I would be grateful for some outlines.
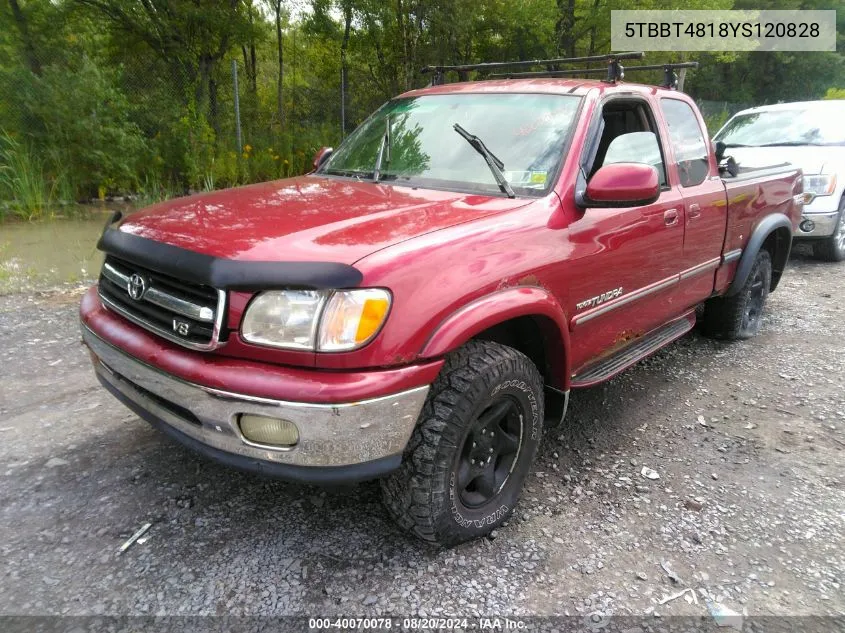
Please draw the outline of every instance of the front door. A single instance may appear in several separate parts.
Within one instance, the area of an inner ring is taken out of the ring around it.
[[[622,162],[642,162],[653,165],[660,175],[662,187],[659,199],[651,205],[626,208],[587,208],[569,227],[570,255],[565,263],[567,284],[564,306],[570,316],[572,366],[575,373],[610,350],[620,348],[683,312],[677,301],[677,266],[683,251],[684,227],[684,200],[678,189],[666,183],[665,154],[649,103],[642,98],[608,101],[603,106],[604,130],[589,174],[593,174],[601,165]]]

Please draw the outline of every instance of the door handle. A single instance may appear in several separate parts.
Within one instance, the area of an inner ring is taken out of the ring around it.
[[[664,212],[664,222],[666,226],[674,226],[678,224],[679,220],[679,215],[677,209],[670,209]]]
[[[696,203],[692,203],[689,207],[688,211],[689,213],[688,215],[689,219],[694,219],[699,218],[701,214],[700,205]]]

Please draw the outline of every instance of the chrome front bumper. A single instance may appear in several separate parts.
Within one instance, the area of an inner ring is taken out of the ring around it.
[[[828,237],[832,235],[836,229],[839,211],[816,213],[809,213],[805,212],[802,216],[799,228],[794,237],[799,238],[805,238]],[[813,226],[811,230],[805,232],[804,228],[806,220],[812,222]]]
[[[235,466],[275,474],[272,469],[261,465],[278,465],[283,468],[277,475],[285,478],[321,481],[321,476],[301,476],[295,467],[311,470],[380,463],[379,468],[372,469],[374,476],[398,466],[402,452],[413,430],[429,389],[425,386],[388,396],[342,404],[313,404],[280,401],[227,392],[187,382],[142,363],[103,340],[86,327],[82,325],[82,338],[95,357],[95,372],[102,383],[130,408],[160,428],[162,423],[177,433],[162,429],[189,446]],[[287,419],[297,425],[300,437],[297,446],[285,449],[264,447],[250,443],[241,435],[237,417],[243,412]],[[348,469],[353,480],[367,477]],[[209,448],[204,451],[198,444]]]

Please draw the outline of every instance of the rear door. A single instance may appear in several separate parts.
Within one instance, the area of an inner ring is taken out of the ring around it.
[[[678,190],[666,183],[665,151],[650,101],[643,97],[612,98],[603,104],[603,130],[596,124],[593,142],[587,141],[585,154],[594,153],[585,161],[587,180],[602,165],[612,162],[641,162],[655,166],[660,174],[663,184],[659,199],[651,205],[622,208],[588,208],[579,212],[580,216],[569,225],[569,246],[572,252],[565,262],[567,287],[564,292],[572,333],[572,366],[575,371],[606,353],[637,338],[682,312],[675,299],[677,288],[677,270],[683,247],[683,199]],[[634,115],[623,112],[630,106]]]
[[[670,154],[669,177],[682,196],[685,214],[685,225],[683,251],[678,268],[680,275],[679,299],[692,306],[710,296],[714,287],[715,272],[720,263],[727,223],[727,199],[724,185],[718,174],[703,122],[691,104],[680,98],[665,97],[660,99],[660,105],[666,127]]]

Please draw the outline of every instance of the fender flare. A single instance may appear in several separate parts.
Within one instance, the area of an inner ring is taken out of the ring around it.
[[[744,249],[735,273],[734,278],[724,296],[735,296],[744,285],[747,280],[758,254],[767,238],[774,232],[781,229],[786,229],[790,236],[790,241],[783,254],[779,254],[777,262],[773,261],[773,269],[782,271],[788,259],[791,248],[792,232],[792,223],[786,215],[778,213],[765,217],[755,228]],[[773,274],[773,290],[777,283]]]
[[[562,390],[568,389],[571,370],[569,359],[570,341],[566,316],[555,298],[544,288],[533,286],[519,286],[496,291],[476,299],[462,306],[446,317],[432,332],[424,344],[418,357],[424,358],[441,357],[459,347],[480,333],[496,325],[518,317],[544,317],[545,321],[540,324],[545,339],[545,346],[554,376],[549,376],[551,386]]]

